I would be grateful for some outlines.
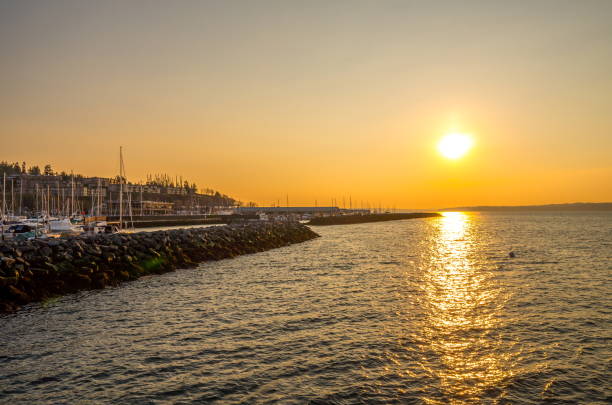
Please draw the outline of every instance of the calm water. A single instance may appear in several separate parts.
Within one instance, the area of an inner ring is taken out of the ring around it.
[[[611,400],[612,350],[612,214],[545,214],[448,214],[445,218],[316,228],[323,237],[306,243],[135,281],[119,287],[64,297],[43,306],[35,304],[16,314],[0,317],[0,402],[13,404],[56,403],[186,404],[191,403],[383,403],[450,404],[491,403],[607,403]]]

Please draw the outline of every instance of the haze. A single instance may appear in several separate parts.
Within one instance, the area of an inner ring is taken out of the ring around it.
[[[180,174],[204,187],[211,187],[242,200],[268,205],[289,196],[290,205],[331,205],[331,198],[408,208],[431,208],[449,206],[612,201],[612,1],[465,2],[361,1],[7,1],[0,1],[0,120],[1,160],[53,165],[56,169],[103,176],[118,175],[118,149],[123,146],[129,180],[139,181],[149,173]],[[467,156],[456,160],[444,159],[435,149],[439,139],[451,131],[473,134],[474,146]]]

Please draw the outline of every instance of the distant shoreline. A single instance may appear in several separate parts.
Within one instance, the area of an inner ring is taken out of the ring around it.
[[[612,211],[612,202],[606,202],[604,203],[579,203],[557,204],[535,205],[509,206],[473,206],[455,207],[439,209],[438,211],[484,211],[482,212],[491,211],[570,211]]]

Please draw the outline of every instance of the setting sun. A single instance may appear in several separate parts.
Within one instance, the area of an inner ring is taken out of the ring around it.
[[[438,149],[441,154],[445,157],[451,159],[457,159],[464,156],[473,146],[473,140],[471,136],[466,134],[454,133],[445,135],[438,144]]]

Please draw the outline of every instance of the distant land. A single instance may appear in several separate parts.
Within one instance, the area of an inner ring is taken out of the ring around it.
[[[441,209],[438,211],[612,211],[612,202],[594,203],[581,203],[554,204],[538,205],[508,206],[470,206],[446,208]]]

